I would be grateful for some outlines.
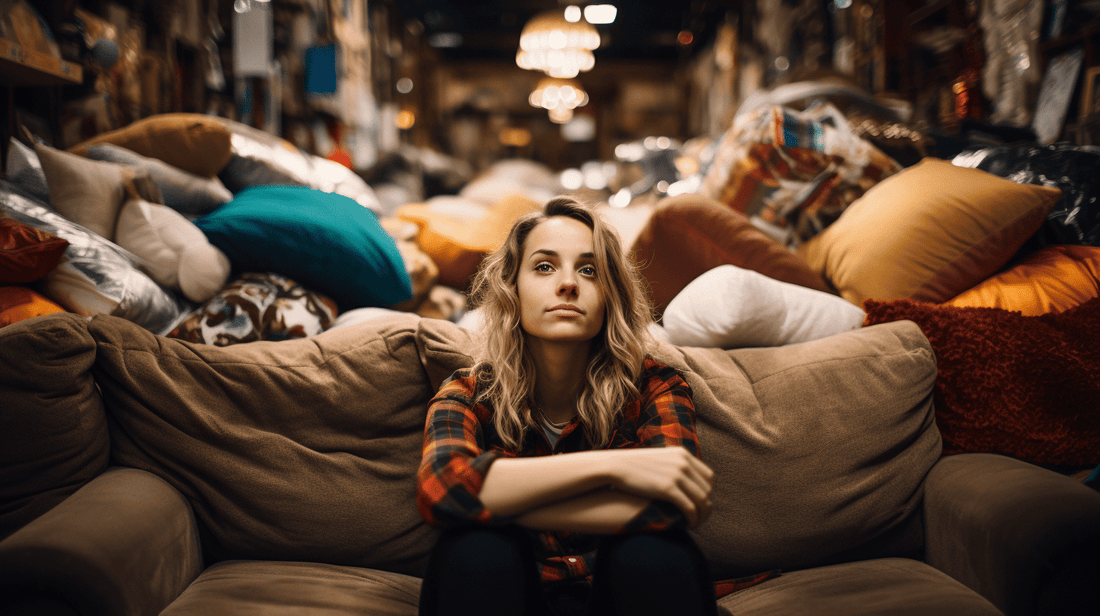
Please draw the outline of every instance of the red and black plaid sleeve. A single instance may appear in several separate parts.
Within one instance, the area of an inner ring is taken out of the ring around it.
[[[644,367],[641,397],[637,408],[628,410],[626,419],[631,419],[632,411],[637,412],[636,429],[636,447],[663,447],[682,446],[699,458],[698,440],[695,430],[695,411],[690,386],[675,369],[647,358]],[[681,510],[671,503],[655,500],[624,526],[621,532],[638,532],[657,531],[686,526],[687,520]]]
[[[445,383],[430,403],[426,422],[421,463],[418,474],[418,507],[422,516],[429,524],[442,525],[474,522],[489,523],[496,521],[478,497],[486,472],[498,453],[486,450],[481,422],[489,416],[486,408],[472,404],[477,380],[468,370],[459,370]]]

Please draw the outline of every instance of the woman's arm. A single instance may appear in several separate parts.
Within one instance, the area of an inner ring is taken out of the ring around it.
[[[713,471],[681,446],[591,451],[543,457],[504,459],[495,459],[486,474],[479,495],[481,502],[496,516],[513,516],[522,514],[517,522],[530,527],[581,530],[576,523],[593,524],[605,529],[617,530],[638,515],[654,500],[667,501],[682,510],[690,526],[698,525],[709,513]],[[586,513],[585,506],[594,507]]]

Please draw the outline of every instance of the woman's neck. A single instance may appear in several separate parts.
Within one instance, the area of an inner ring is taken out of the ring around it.
[[[540,410],[549,421],[556,422],[569,421],[576,413],[576,398],[583,385],[588,362],[590,345],[588,341],[583,342],[560,343],[529,337],[527,341],[536,369],[535,396]]]

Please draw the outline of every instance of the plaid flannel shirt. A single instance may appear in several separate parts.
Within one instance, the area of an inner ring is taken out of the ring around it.
[[[483,505],[478,497],[487,469],[496,457],[529,457],[592,450],[576,418],[566,425],[556,446],[552,447],[541,430],[528,430],[520,453],[506,452],[493,427],[490,408],[481,403],[475,404],[477,381],[469,369],[457,371],[441,388],[430,404],[426,425],[422,462],[418,474],[418,505],[424,520],[434,525],[508,523],[512,520],[493,516]],[[698,442],[694,427],[695,413],[689,385],[676,370],[646,358],[640,380],[641,397],[627,405],[607,449],[622,449],[640,447],[682,446],[698,457]],[[571,582],[591,583],[591,571],[599,538],[582,532],[532,531],[538,568],[544,587]],[[665,530],[686,525],[686,519],[678,508],[664,501],[655,501],[623,527],[622,532]],[[715,583],[716,596],[722,596],[776,576],[779,572],[775,570]]]

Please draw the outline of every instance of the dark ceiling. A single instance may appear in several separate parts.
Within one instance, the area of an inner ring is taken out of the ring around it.
[[[597,60],[654,61],[677,61],[689,56],[712,40],[717,27],[730,11],[739,12],[743,3],[736,0],[596,0],[590,2],[559,2],[555,0],[398,0],[394,6],[403,20],[416,20],[424,29],[424,35],[431,42],[433,35],[460,34],[462,42],[456,47],[437,48],[441,60],[514,60],[523,26],[531,17],[544,10],[561,9],[570,4],[584,6],[588,4],[609,3],[617,6],[618,12],[614,24],[596,26],[601,33],[602,45],[595,53]],[[684,45],[677,42],[677,34],[686,30],[692,34],[692,44]]]

